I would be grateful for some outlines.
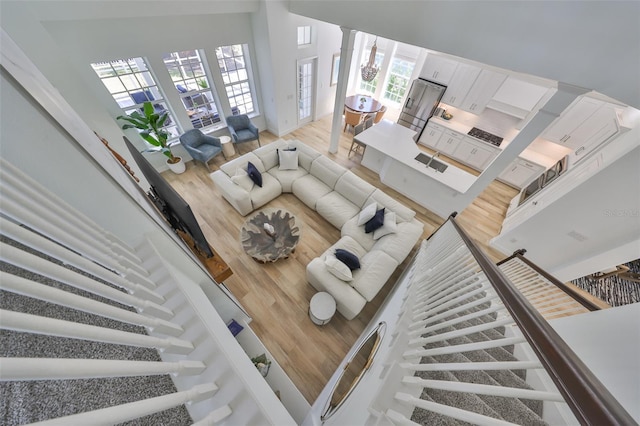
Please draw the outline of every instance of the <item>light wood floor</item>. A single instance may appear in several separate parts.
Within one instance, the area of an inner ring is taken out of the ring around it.
[[[340,238],[340,232],[291,194],[284,194],[265,206],[288,208],[303,224],[301,240],[294,254],[288,259],[265,265],[253,261],[242,249],[238,237],[244,219],[222,197],[210,179],[208,170],[200,163],[189,162],[185,174],[177,175],[167,172],[163,175],[192,207],[209,242],[233,269],[233,276],[224,282],[253,318],[251,327],[308,401],[313,403],[343,358],[369,322],[412,255],[394,273],[388,283],[356,319],[347,322],[339,313],[327,325],[320,327],[313,324],[308,316],[309,301],[316,291],[306,281],[306,265]],[[425,224],[423,238],[428,237],[444,220],[381,183],[376,174],[361,166],[359,155],[347,156],[352,136],[343,132],[337,156],[328,153],[332,117],[328,116],[286,135],[283,139],[299,139],[384,191],[417,212],[417,218]],[[496,180],[467,208],[457,216],[464,227],[496,262],[506,256],[488,247],[489,240],[498,233],[509,203],[518,191]],[[252,142],[236,148],[240,155],[256,148],[258,144]],[[210,162],[211,169],[215,170],[226,161],[220,154]],[[263,145],[278,139],[267,132],[263,132],[260,139]]]

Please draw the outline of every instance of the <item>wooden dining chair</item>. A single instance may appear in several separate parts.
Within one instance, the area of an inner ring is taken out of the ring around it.
[[[379,123],[382,119],[387,109],[387,107],[386,106],[382,106],[382,107],[376,114],[374,118],[374,124],[375,124]]]
[[[345,108],[345,125],[343,129],[343,132],[347,130],[347,126],[351,126],[352,128],[359,124],[361,122],[362,114],[362,113],[356,111],[352,111],[350,110]]]

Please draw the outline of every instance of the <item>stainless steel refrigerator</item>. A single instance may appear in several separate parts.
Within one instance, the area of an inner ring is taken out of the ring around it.
[[[434,113],[446,89],[446,86],[420,78],[413,81],[398,120],[398,124],[405,126],[417,132],[415,139],[417,141],[425,127],[429,119]]]

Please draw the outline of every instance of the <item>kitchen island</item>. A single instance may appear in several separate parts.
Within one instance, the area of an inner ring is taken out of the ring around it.
[[[366,146],[362,161],[362,165],[379,174],[381,182],[401,193],[417,203],[444,218],[448,217],[454,211],[461,212],[476,196],[464,196],[476,181],[477,177],[448,163],[439,158],[435,159],[448,166],[444,172],[440,172],[415,159],[422,152],[414,140],[417,132],[387,120],[383,121],[356,135],[355,139]]]

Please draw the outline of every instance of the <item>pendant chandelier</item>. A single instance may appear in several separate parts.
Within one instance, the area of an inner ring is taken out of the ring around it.
[[[377,36],[376,38],[370,52],[369,61],[365,64],[361,65],[361,74],[363,81],[369,82],[373,80],[377,74],[379,70],[379,66],[375,64],[375,59],[377,48],[376,44],[377,40]]]

